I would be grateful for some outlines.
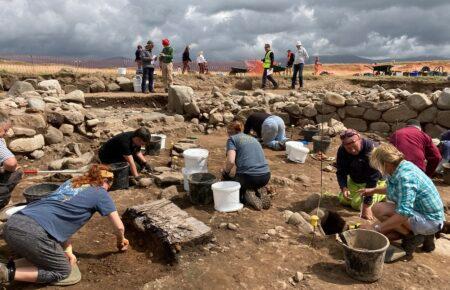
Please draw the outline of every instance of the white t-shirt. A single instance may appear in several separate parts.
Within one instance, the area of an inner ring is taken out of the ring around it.
[[[198,64],[205,63],[206,61],[206,60],[203,55],[199,55],[196,60]]]
[[[297,51],[295,54],[295,58],[294,63],[295,64],[305,63],[309,56],[306,50],[302,45]]]

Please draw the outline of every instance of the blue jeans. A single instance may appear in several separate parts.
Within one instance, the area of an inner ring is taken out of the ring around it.
[[[413,216],[409,218],[409,222],[411,226],[411,229],[415,235],[432,235],[439,231],[442,227],[444,223],[443,221],[438,221],[426,219],[425,216],[415,211]]]
[[[146,82],[148,78],[149,84],[149,91],[151,92],[154,90],[153,85],[153,80],[154,68],[146,67],[144,68],[143,69],[143,73],[141,87],[142,92],[145,93],[146,89]]]
[[[285,125],[282,119],[278,116],[270,116],[263,122],[261,131],[261,135],[264,145],[276,150],[279,150],[281,146],[280,142],[284,142],[287,139],[285,135]]]
[[[292,88],[295,88],[296,80],[297,76],[297,72],[299,76],[299,83],[300,87],[303,87],[303,70],[304,64],[302,63],[298,64],[294,64],[293,69],[292,84]]]

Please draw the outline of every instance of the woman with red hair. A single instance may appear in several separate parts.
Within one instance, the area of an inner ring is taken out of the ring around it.
[[[265,187],[268,183],[271,175],[270,170],[261,145],[254,137],[243,133],[243,124],[239,121],[235,121],[228,126],[228,132],[229,138],[227,142],[227,157],[225,166],[222,170],[222,175],[224,180],[236,179],[241,184],[240,195],[242,201],[251,206],[257,210],[266,209],[270,208],[270,198]],[[231,177],[231,170],[236,167],[235,179]]]
[[[97,212],[103,216],[107,216],[111,223],[116,236],[117,247],[119,251],[127,250],[129,243],[124,234],[124,226],[113,202],[107,191],[111,186],[113,179],[113,174],[107,165],[93,165],[87,174],[72,180],[71,187],[78,191],[65,199],[44,199],[30,203],[23,209],[10,217],[4,228],[4,237],[10,249],[15,253],[25,258],[15,262],[11,262],[7,265],[0,263],[0,283],[22,281],[40,283],[52,283],[56,285],[67,285],[77,283],[81,278],[76,263],[77,259],[73,253],[70,238],[74,234],[89,221],[93,214]],[[77,275],[78,279],[73,278]]]

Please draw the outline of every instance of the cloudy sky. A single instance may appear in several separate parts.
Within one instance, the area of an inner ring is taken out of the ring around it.
[[[208,60],[238,60],[262,57],[264,42],[272,43],[275,53],[282,54],[289,48],[293,49],[297,40],[301,40],[311,55],[350,54],[373,58],[422,56],[427,55],[450,57],[450,0],[232,0],[98,0],[94,1],[68,0],[0,0],[0,52],[64,56],[85,56],[106,57],[121,56],[132,57],[136,45],[151,39],[160,46],[160,40],[165,37],[170,39],[177,53],[181,54],[185,44],[191,44],[194,53],[203,49]]]

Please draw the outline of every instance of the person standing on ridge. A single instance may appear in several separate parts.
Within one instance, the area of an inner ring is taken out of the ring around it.
[[[170,45],[170,41],[166,38],[162,40],[163,49],[160,54],[160,61],[162,73],[162,77],[165,90],[165,92],[168,92],[169,87],[173,84],[173,49]]]
[[[193,62],[192,61],[190,58],[190,49],[189,45],[187,45],[183,53],[182,58],[183,65],[182,74],[184,74],[187,70],[188,74],[190,71],[189,62]]]
[[[264,49],[265,47],[265,55],[264,59],[262,59],[264,71],[263,70],[262,83],[262,84],[261,88],[265,90],[267,78],[273,85],[275,90],[279,87],[277,83],[272,76],[273,72],[274,60],[274,54],[272,50],[270,48],[270,44],[265,44]]]
[[[293,71],[292,82],[291,89],[295,89],[297,75],[298,73],[299,79],[299,87],[302,88],[304,83],[303,82],[303,69],[307,59],[309,58],[309,56],[306,50],[302,45],[301,41],[297,41],[296,47],[297,49],[294,62]]]

